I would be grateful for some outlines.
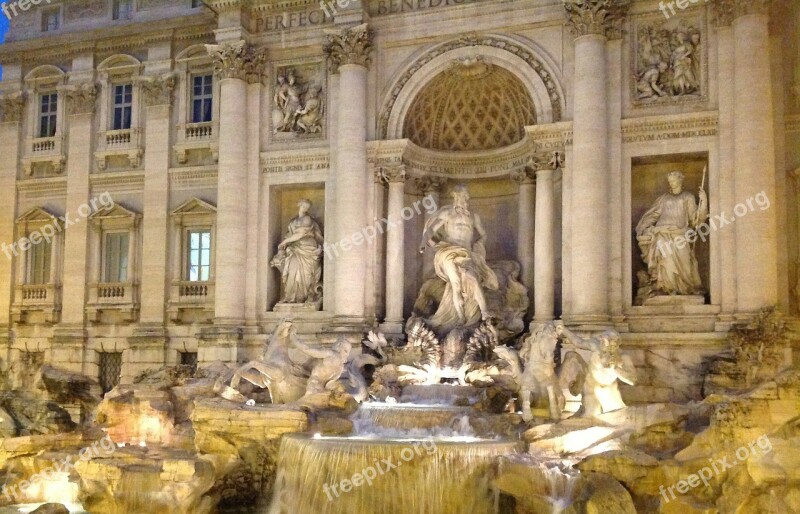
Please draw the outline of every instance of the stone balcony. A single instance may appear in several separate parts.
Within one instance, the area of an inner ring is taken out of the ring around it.
[[[200,314],[209,320],[213,319],[214,311],[215,289],[215,282],[211,281],[189,281],[177,280],[172,282],[171,289],[170,300],[168,306],[168,314],[171,321],[175,322],[179,322],[183,321],[183,315],[188,311],[193,311]]]
[[[177,161],[181,164],[187,164],[190,152],[204,150],[208,150],[215,161],[218,159],[218,141],[219,125],[214,122],[205,122],[201,123],[190,123],[177,126],[177,136],[174,148]]]
[[[98,169],[102,171],[106,169],[109,157],[122,157],[127,158],[131,167],[135,168],[139,167],[143,153],[141,129],[136,128],[120,130],[113,130],[99,133],[98,138],[97,150],[95,153],[95,157]]]
[[[31,284],[17,285],[15,289],[15,298],[12,308],[12,320],[17,323],[23,323],[27,322],[28,316],[34,313],[42,313],[44,323],[57,323],[61,308],[61,301],[60,297],[61,289],[60,285],[53,283],[46,284]]]
[[[89,299],[86,309],[88,320],[94,323],[100,322],[100,317],[103,312],[118,312],[126,323],[136,321],[139,309],[138,294],[138,284],[131,282],[119,282],[117,283],[97,283],[89,285]]]
[[[64,170],[66,159],[64,139],[60,134],[52,137],[34,138],[28,138],[26,142],[26,155],[23,159],[23,168],[25,176],[29,177],[33,175],[33,165],[38,163],[51,164],[55,173],[60,175]]]

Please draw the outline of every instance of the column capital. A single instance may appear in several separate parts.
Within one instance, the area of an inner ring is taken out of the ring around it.
[[[379,168],[380,180],[387,183],[404,183],[406,179],[406,166],[401,164],[401,165],[388,166]]]
[[[426,196],[432,193],[439,193],[446,183],[447,183],[448,179],[443,177],[434,177],[426,176],[424,177],[416,177],[414,180],[415,188],[421,193]]]
[[[241,80],[246,80],[251,83],[262,81],[266,60],[266,53],[264,49],[257,49],[242,40],[235,42],[212,45],[205,45],[207,50],[213,61],[214,72],[218,79],[235,78]]]
[[[773,5],[773,0],[714,0],[712,6],[712,23],[719,27],[730,26],[734,20],[742,16],[753,14],[769,14],[771,5]]]
[[[170,73],[158,76],[141,77],[140,83],[145,104],[146,106],[165,105],[171,105],[172,101],[172,93],[176,84],[176,79],[173,74]]]
[[[366,23],[358,26],[340,31],[327,31],[327,36],[328,42],[324,47],[324,52],[328,58],[332,73],[337,73],[340,66],[352,64],[368,67],[371,61],[370,54],[372,50],[372,41],[373,33]]]
[[[0,96],[0,115],[3,122],[18,122],[22,121],[26,96],[23,91],[17,91],[12,93],[5,93]]]
[[[568,28],[576,38],[590,34],[596,34],[604,36],[610,39],[619,39],[622,35],[622,24],[627,14],[629,4],[628,0],[564,0]]]
[[[66,86],[60,89],[65,94],[67,101],[67,112],[74,115],[81,114],[89,114],[94,112],[95,102],[98,92],[98,86],[94,83],[84,83],[71,86]]]
[[[514,170],[510,173],[510,179],[515,182],[519,185],[531,184],[535,183],[536,173],[535,167],[526,167]]]

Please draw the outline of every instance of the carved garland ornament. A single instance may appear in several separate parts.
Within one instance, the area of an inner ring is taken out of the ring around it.
[[[161,105],[170,105],[172,101],[172,93],[176,84],[176,80],[173,75],[169,74],[161,77],[149,77],[141,81],[142,91],[146,105],[150,106]]]
[[[379,131],[382,139],[387,139],[389,120],[395,104],[400,94],[413,75],[432,60],[447,52],[465,47],[486,46],[503,50],[512,53],[526,62],[543,81],[550,97],[553,116],[553,122],[561,121],[562,116],[561,97],[553,78],[538,58],[528,50],[514,41],[494,36],[481,36],[473,34],[460,37],[437,46],[423,56],[404,72],[397,82],[384,106],[379,122]]]
[[[371,61],[370,56],[372,49],[372,32],[365,23],[356,27],[337,33],[328,33],[328,42],[323,49],[329,60],[332,73],[337,73],[340,66],[352,64],[368,67]]]
[[[25,94],[19,90],[18,92],[7,94],[0,96],[0,112],[2,115],[2,122],[20,122],[22,119],[25,102]]]
[[[70,114],[88,114],[93,112],[98,91],[97,85],[93,83],[85,83],[65,90],[66,97],[67,97]]]

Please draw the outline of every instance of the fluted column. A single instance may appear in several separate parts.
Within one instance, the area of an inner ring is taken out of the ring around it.
[[[0,95],[0,139],[3,143],[4,154],[0,162],[0,205],[4,206],[0,220],[0,243],[6,243],[0,249],[0,283],[2,287],[0,291],[0,344],[9,336],[7,330],[10,321],[9,317],[14,283],[12,279],[14,259],[16,259],[18,267],[22,265],[20,257],[15,257],[10,245],[14,241],[17,167],[19,160],[20,150],[22,118],[25,104],[25,95],[21,92]]]
[[[769,53],[770,53],[768,23],[769,0],[736,0],[734,7],[733,35],[734,45],[734,138],[736,179],[735,184],[736,202],[742,202],[762,192],[769,198],[773,205],[767,210],[756,209],[736,219],[737,298],[739,311],[748,313],[778,302],[778,254],[775,153],[772,86]]]
[[[404,206],[404,199],[406,172],[404,165],[393,167],[386,167],[381,170],[382,179],[388,184],[389,192],[388,196],[387,219],[386,274],[385,278],[386,288],[386,304],[385,327],[388,332],[395,333],[402,332],[405,283],[404,235],[405,227],[401,212]]]
[[[528,289],[529,301],[533,299],[535,294],[534,271],[534,258],[535,218],[534,213],[536,198],[536,185],[535,185],[537,162],[533,161],[532,166],[516,170],[511,173],[511,179],[518,184],[519,193],[518,204],[517,259],[521,267],[520,280]],[[528,312],[532,311],[533,301],[530,301]]]
[[[561,165],[560,155],[556,153],[548,165],[540,167],[536,172],[535,236],[534,251],[534,319],[538,322],[545,322],[553,319],[555,312],[555,276],[556,266],[555,221],[556,209],[554,187],[554,173]]]
[[[616,0],[582,0],[576,3],[565,3],[568,25],[575,36],[575,67],[573,117],[573,155],[572,211],[572,289],[569,293],[572,312],[568,313],[574,323],[606,322],[609,317],[608,241],[609,227],[609,175],[607,103],[606,33],[615,28],[615,21],[621,17]]]
[[[141,84],[145,106],[145,143],[144,170],[145,178],[143,196],[143,210],[142,229],[143,245],[141,275],[141,305],[140,320],[142,325],[148,325],[154,329],[163,325],[165,311],[166,295],[168,224],[169,190],[168,172],[170,161],[170,110],[175,80],[174,76],[150,77]]]
[[[363,229],[367,223],[366,209],[368,188],[366,139],[367,119],[367,77],[370,49],[370,33],[365,24],[329,36],[325,51],[328,56],[332,72],[339,74],[338,105],[336,123],[337,138],[336,157],[337,174],[335,193],[336,214],[335,232],[340,241],[348,240]],[[365,320],[365,286],[367,263],[366,245],[353,244],[343,250],[337,258],[336,273],[334,280],[334,310],[337,325],[362,325]]]
[[[248,185],[248,113],[246,76],[253,65],[263,65],[263,54],[256,52],[243,41],[206,46],[213,60],[215,73],[220,83],[220,115],[217,222],[216,227],[215,280],[217,285],[215,296],[215,324],[235,326],[243,324],[245,316],[247,241]]]

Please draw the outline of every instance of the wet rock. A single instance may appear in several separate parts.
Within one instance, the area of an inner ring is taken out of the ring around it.
[[[18,435],[54,434],[68,432],[74,430],[76,425],[72,420],[69,413],[56,403],[41,399],[28,392],[20,391],[0,393],[0,408],[15,422]]]
[[[63,505],[58,503],[46,503],[37,508],[30,513],[33,514],[69,514],[70,511]]]
[[[615,479],[607,475],[599,473],[588,473],[583,477],[588,497],[584,504],[586,514],[636,514],[636,510],[630,493]]]

